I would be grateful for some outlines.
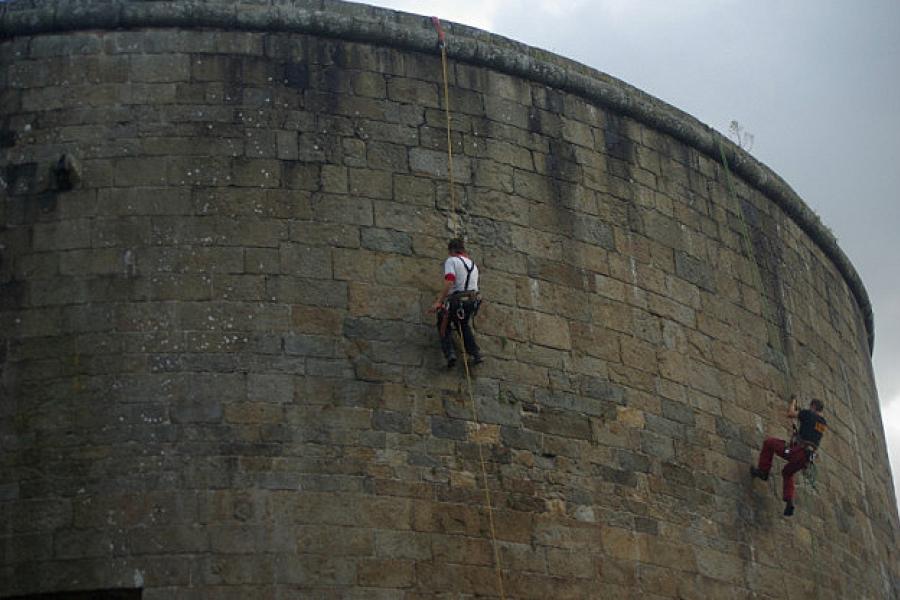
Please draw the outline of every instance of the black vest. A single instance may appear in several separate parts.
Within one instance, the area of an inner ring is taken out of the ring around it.
[[[798,434],[801,440],[811,443],[818,447],[823,434],[827,429],[827,421],[815,412],[805,409],[801,409],[798,415],[799,425]]]

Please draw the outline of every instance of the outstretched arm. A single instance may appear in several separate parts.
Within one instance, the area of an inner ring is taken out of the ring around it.
[[[787,411],[787,416],[791,419],[795,419],[798,417],[799,413],[796,396],[792,396],[790,401],[790,405]]]

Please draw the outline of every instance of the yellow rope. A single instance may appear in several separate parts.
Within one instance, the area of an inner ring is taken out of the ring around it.
[[[504,588],[502,569],[493,514],[492,502],[488,480],[487,471],[476,404],[472,388],[471,374],[469,368],[468,357],[462,337],[461,324],[456,333],[463,357],[465,370],[467,389],[476,430],[476,440],[478,451],[492,546],[499,593],[501,600],[506,600]],[[441,39],[440,45],[442,66],[444,101],[446,121],[448,165],[448,179],[452,230],[455,235],[459,235],[458,208],[453,177],[453,164],[451,126],[451,117],[449,97],[448,65],[446,47],[443,41],[443,35],[438,21],[435,17],[433,21]]]
[[[505,596],[502,569],[493,516],[492,501],[487,477],[486,462],[484,457],[483,446],[480,436],[480,424],[477,412],[477,408],[472,389],[471,378],[468,361],[468,355],[465,349],[465,344],[459,328],[456,333],[461,348],[466,378],[468,395],[471,403],[473,418],[476,429],[476,439],[481,469],[487,511],[495,565],[495,570],[497,578],[500,598],[505,600]]]
[[[453,218],[458,215],[458,208],[455,193],[453,177],[453,164],[451,130],[451,116],[449,100],[449,90],[446,46],[441,44],[441,53],[445,112],[446,118],[447,145],[448,161],[448,175],[451,217],[453,225],[453,234],[459,234],[458,230],[457,221]]]

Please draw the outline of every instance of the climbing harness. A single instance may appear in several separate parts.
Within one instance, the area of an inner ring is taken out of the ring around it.
[[[448,227],[454,235],[458,235],[461,229],[461,224],[459,220],[459,213],[455,190],[453,175],[453,160],[451,130],[451,116],[449,96],[449,85],[447,51],[444,32],[438,17],[434,16],[431,20],[438,36],[438,47],[441,54],[443,85],[443,91],[446,125],[447,145],[448,163],[447,168],[450,203],[450,213],[448,217]]]
[[[818,450],[814,444],[806,442],[799,436],[799,432],[796,423],[792,423],[792,436],[790,442],[790,448],[799,447],[805,451],[807,456],[807,465],[802,469],[803,477],[813,491],[817,491],[816,485],[817,477],[817,472],[816,461]]]

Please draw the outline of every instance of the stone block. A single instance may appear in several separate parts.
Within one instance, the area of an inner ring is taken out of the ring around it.
[[[366,158],[368,166],[373,169],[388,171],[391,175],[399,173],[405,173],[409,171],[407,150],[406,146],[384,142],[370,141],[367,145]]]
[[[700,546],[694,548],[698,571],[704,576],[734,584],[738,584],[743,581],[744,571],[744,561],[738,556],[728,554],[709,548]]]
[[[90,248],[91,226],[90,220],[78,220],[35,224],[33,230],[33,249],[37,251],[52,251],[83,248]]]
[[[177,401],[172,410],[171,415],[172,420],[177,423],[216,423],[221,422],[223,412],[222,407],[220,402],[213,398],[193,399],[195,398],[188,398]]]
[[[341,247],[346,248],[360,248],[360,228],[351,224],[312,222],[299,222],[295,221],[290,224],[289,237],[292,241],[308,245]]]
[[[368,228],[361,229],[361,243],[363,248],[384,252],[390,252],[407,255],[412,254],[412,241],[411,236],[407,233],[388,229]]]
[[[409,149],[409,168],[415,174],[424,174],[442,180],[446,180],[448,176],[448,157],[446,153],[417,147]],[[462,184],[470,183],[471,177],[471,168],[470,159],[454,155],[453,162],[453,178],[455,183]]]
[[[298,333],[325,335],[336,335],[340,333],[344,319],[342,311],[336,309],[311,306],[296,305],[291,307],[291,321],[293,330]]]
[[[282,170],[280,161],[261,159],[236,159],[233,164],[231,175],[231,184],[241,187],[274,188],[281,185]]]
[[[431,427],[431,434],[439,438],[450,439],[462,441],[467,440],[467,429],[465,421],[454,419],[449,419],[436,416],[430,417]]]
[[[305,554],[283,554],[276,557],[275,570],[276,581],[280,583],[301,585],[305,588],[347,586],[355,584],[357,579],[357,568],[355,562],[344,558]]]
[[[375,277],[375,256],[370,252],[364,250],[352,249],[342,249],[334,248],[332,252],[334,267],[333,279],[352,281],[372,281]]]
[[[294,392],[294,378],[292,375],[270,374],[254,374],[252,373],[247,375],[247,395],[249,400],[255,400],[274,403],[284,404],[292,401]]]
[[[158,186],[168,184],[168,172],[167,159],[163,157],[145,157],[141,158],[121,158],[113,160],[114,185],[121,187]]]
[[[321,191],[331,194],[347,194],[349,190],[349,179],[347,167],[332,165],[321,165]]]
[[[4,503],[0,510],[5,522],[11,524],[11,533],[36,533],[46,531],[50,532],[71,525],[73,517],[73,507],[71,501],[60,499],[32,499],[11,503]]]
[[[332,358],[337,356],[337,347],[336,340],[330,336],[289,334],[284,337],[283,342],[283,346],[285,354],[294,355]]]
[[[355,527],[346,527],[340,528],[340,535],[335,535],[335,527],[312,525],[303,525],[296,528],[296,535],[291,537],[292,544],[302,555],[319,555],[372,556],[374,552],[374,534],[372,530]]]
[[[372,317],[386,319],[400,319],[410,321],[417,320],[422,311],[419,302],[418,294],[413,290],[396,287],[372,285],[361,283],[349,282],[349,307],[351,316],[360,317]]]
[[[373,215],[372,200],[368,198],[352,196],[344,196],[328,194],[318,194],[313,197],[313,211],[317,218],[323,221],[341,223],[353,225],[371,226],[373,222]]]
[[[432,554],[431,548],[432,544],[431,536],[425,533],[413,531],[375,531],[375,556],[380,557],[394,559],[419,560],[425,561],[431,560]]]
[[[532,312],[527,314],[529,339],[535,343],[564,350],[571,350],[572,344],[568,324],[564,319],[552,315],[548,315],[543,313]]]
[[[321,307],[334,308],[346,308],[348,304],[347,283],[324,280],[308,279],[289,276],[267,278],[267,293],[274,301],[292,304],[303,304]]]
[[[691,407],[681,402],[666,399],[662,399],[661,403],[662,411],[662,416],[666,418],[689,426],[693,426],[695,422],[695,418],[694,413]]]
[[[311,191],[317,191],[320,187],[320,174],[324,168],[318,165],[294,161],[286,161],[283,163],[284,175],[284,182],[285,186],[291,189],[295,189]]]
[[[99,213],[108,216],[161,215],[187,215],[192,211],[190,195],[188,190],[182,189],[160,188],[111,188],[100,190],[97,199],[97,209]]]
[[[410,415],[393,411],[377,410],[373,412],[373,427],[375,430],[392,432],[397,433],[411,433],[411,419]]]
[[[676,274],[680,277],[690,282],[707,291],[714,293],[716,292],[716,279],[711,267],[707,264],[684,252],[675,252],[675,262]]]
[[[253,425],[262,424],[276,424],[284,422],[284,410],[280,405],[271,403],[267,399],[262,402],[245,402],[237,404],[229,404],[224,407],[224,422],[234,424],[249,424]],[[275,485],[274,489],[280,489],[282,485]],[[288,484],[289,489],[296,486],[292,484]]]
[[[614,559],[620,560],[637,561],[641,559],[641,549],[643,536],[632,531],[616,527],[602,526],[600,534],[604,554]]]
[[[393,181],[392,174],[388,172],[371,169],[349,169],[349,179],[350,193],[355,196],[359,196],[371,198],[390,199],[393,194]]]
[[[438,86],[434,83],[411,79],[393,77],[387,83],[387,97],[393,101],[433,108],[438,108],[440,105],[438,101]]]
[[[189,81],[191,76],[191,65],[189,56],[182,54],[161,54],[157,55],[137,54],[130,57],[131,62],[129,72],[130,80],[136,82],[151,82],[155,83]]]
[[[589,578],[593,577],[595,571],[593,561],[590,555],[579,552],[554,548],[547,549],[547,567],[548,573],[555,577],[567,579],[576,578]]]
[[[525,427],[534,431],[576,439],[591,439],[592,435],[590,420],[586,417],[564,412],[547,410],[539,415],[525,413],[522,418],[522,422]]]
[[[387,93],[387,85],[383,74],[363,71],[352,74],[351,87],[354,94],[364,96],[375,98],[385,98]]]
[[[102,53],[102,38],[97,34],[80,32],[69,36],[39,36],[34,39],[29,49],[31,58],[42,58],[59,56],[64,57],[74,55],[89,55]]]
[[[281,273],[303,278],[326,279],[332,279],[333,273],[332,254],[328,248],[289,243],[282,243],[279,250]]]
[[[136,528],[129,531],[125,542],[128,552],[135,555],[198,552],[203,552],[209,550],[209,540],[205,529],[198,525],[191,527],[170,527]]]

